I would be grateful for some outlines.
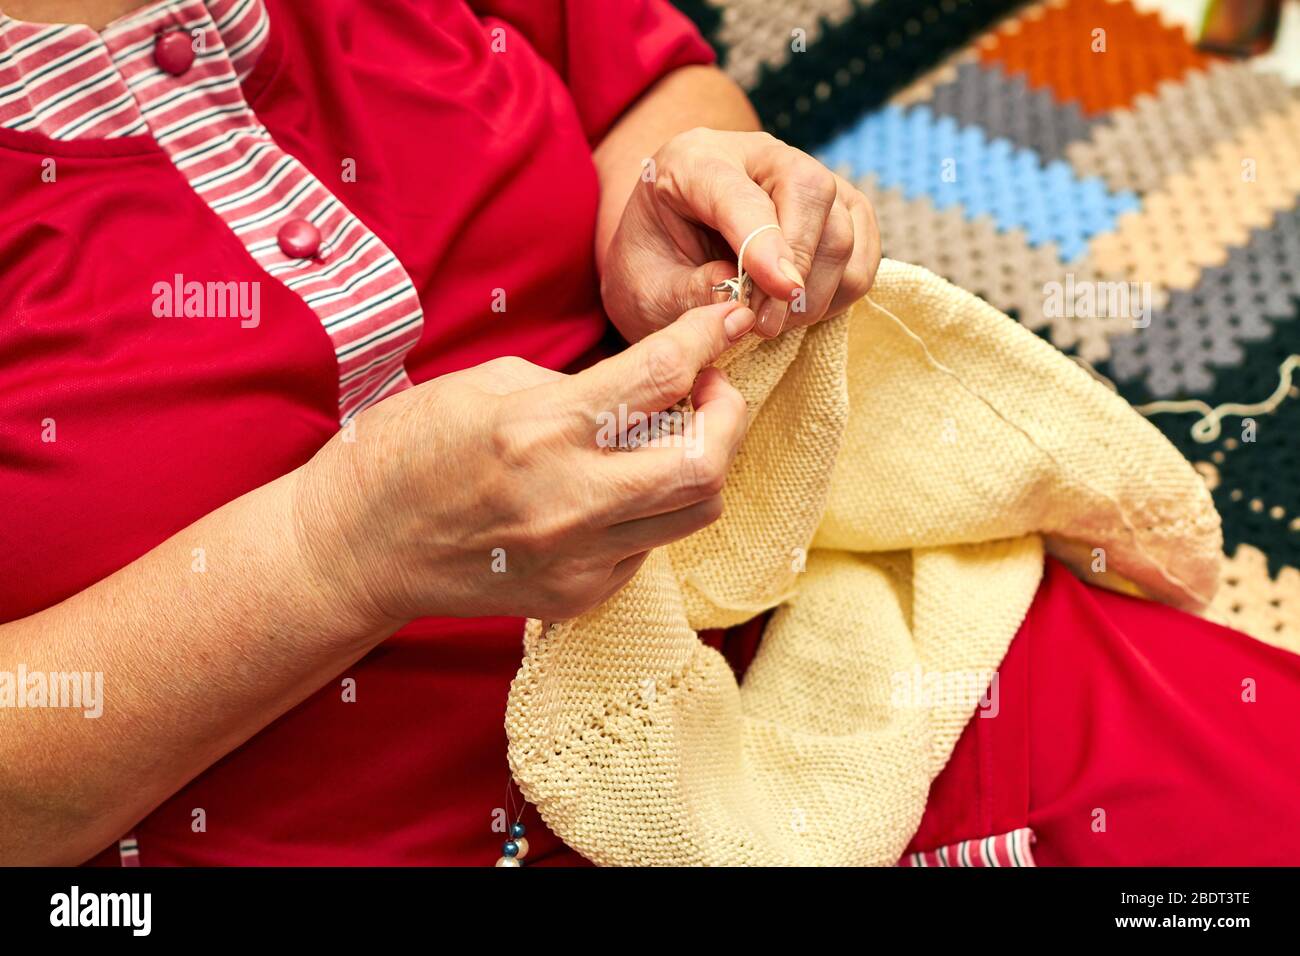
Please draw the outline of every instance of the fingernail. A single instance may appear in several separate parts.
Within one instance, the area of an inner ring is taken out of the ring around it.
[[[788,307],[786,303],[773,299],[768,299],[760,308],[757,318],[757,328],[760,334],[769,338],[777,336],[782,330]]]
[[[755,313],[750,308],[742,307],[734,310],[728,314],[724,320],[724,330],[729,340],[734,342],[750,331],[754,326],[756,319]]]
[[[778,262],[778,266],[783,275],[801,289],[804,285],[804,280],[797,269],[791,261],[782,257]]]

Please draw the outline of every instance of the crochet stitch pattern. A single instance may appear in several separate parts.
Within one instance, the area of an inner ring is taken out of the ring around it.
[[[889,95],[970,42],[996,20],[1023,4],[1024,0],[795,0],[677,0],[677,6],[692,17],[716,50],[725,69],[743,86],[769,129],[793,145],[807,149],[816,146],[864,112],[882,105]],[[795,30],[801,31],[800,53],[794,50]]]
[[[1061,348],[1076,347],[1080,357],[1091,360],[1106,356],[1111,336],[1131,331],[1131,320],[1125,317],[1082,317],[1063,314],[1049,315],[1044,307],[1043,285],[1068,273],[1078,281],[1107,281],[1084,257],[1068,264],[1062,261],[1052,242],[1032,247],[1021,229],[1001,231],[991,217],[984,215],[971,218],[957,205],[938,211],[927,195],[910,201],[898,189],[880,189],[874,176],[868,175],[855,183],[872,202],[882,236],[887,236],[889,254],[905,261],[924,263],[960,286],[978,294],[1003,311],[1015,314],[1023,324],[1035,331],[1049,329],[1052,340]]]
[[[1090,115],[1130,106],[1138,94],[1154,91],[1162,80],[1180,78],[1191,69],[1204,69],[1209,60],[1189,45],[1181,29],[1164,24],[1156,13],[1141,13],[1128,2],[1116,3],[1105,0],[1070,0],[1031,7],[1017,20],[985,38],[979,45],[981,59],[987,64],[1001,63],[1009,73],[1025,75],[1032,89],[1050,89],[1061,102],[1077,102],[1084,112]]]
[[[1215,368],[1236,365],[1245,358],[1243,344],[1272,337],[1274,323],[1293,320],[1296,299],[1300,297],[1300,207],[1279,214],[1270,228],[1255,231],[1246,245],[1230,248],[1226,264],[1203,269],[1194,288],[1173,292],[1167,308],[1156,312],[1143,335],[1114,340],[1111,369],[1119,380],[1143,379],[1150,394],[1159,399],[1204,393],[1215,385]]]
[[[1031,245],[1053,242],[1068,259],[1081,254],[1092,237],[1113,230],[1121,213],[1138,208],[1134,193],[1111,193],[1099,178],[1081,179],[1066,162],[1045,162],[1033,151],[1017,147],[1005,139],[989,137],[979,126],[961,126],[950,116],[938,117],[924,104],[902,110],[891,105],[863,119],[856,127],[830,142],[819,155],[832,168],[849,167],[855,175],[875,172],[884,186],[899,186],[908,198],[928,193],[940,209],[958,204],[973,216],[989,214],[1001,229],[1023,229]]]
[[[1048,160],[1062,159],[1068,144],[1089,138],[1092,122],[1074,102],[1059,103],[1049,91],[1032,89],[1022,75],[1009,75],[997,66],[986,68],[971,61],[958,65],[954,78],[934,89],[928,100],[928,107],[937,114],[952,116],[961,126],[980,126],[990,137],[1006,139]],[[1130,187],[1112,185],[1112,191],[1122,192]]]
[[[694,0],[726,28],[698,23],[724,53],[771,131],[821,158],[864,191],[875,205],[885,255],[922,265],[978,295],[1109,378],[1130,403],[1198,399],[1212,405],[1261,402],[1278,388],[1280,364],[1300,348],[1300,92],[1253,62],[1229,62],[1195,50],[1182,28],[1125,0],[1052,0],[1034,3],[801,0],[792,6],[771,0]],[[1247,423],[1229,415],[1217,440],[1201,444],[1190,433],[1200,414],[1153,414],[1151,420],[1205,476],[1224,521],[1226,559],[1222,587],[1209,616],[1262,640],[1300,651],[1300,393],[1294,386],[1276,409]],[[1045,290],[1067,282],[1097,287],[1133,282],[1150,308],[1146,316],[1052,309]],[[789,47],[793,27],[806,29],[807,53]]]
[[[1084,174],[1102,176],[1113,189],[1145,192],[1157,188],[1166,177],[1185,168],[1191,161],[1268,113],[1284,111],[1298,96],[1275,75],[1259,73],[1246,64],[1213,63],[1207,72],[1190,72],[1180,81],[1162,83],[1156,93],[1139,95],[1131,110],[1115,110],[1105,116],[1105,121],[1095,125],[1090,139],[1069,145],[1068,154],[1071,163]]]
[[[871,0],[856,3],[852,0],[770,0],[766,2],[730,5],[721,9],[716,40],[726,48],[725,70],[742,86],[750,89],[758,82],[763,71],[774,72],[783,68],[796,53],[792,48],[796,30],[802,31],[802,40],[808,44],[816,43],[827,30],[843,24],[859,7],[868,6]]]

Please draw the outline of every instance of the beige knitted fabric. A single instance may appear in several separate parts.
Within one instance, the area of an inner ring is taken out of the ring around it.
[[[1039,584],[1044,543],[1077,567],[1092,568],[1173,605],[1200,607],[1215,590],[1221,546],[1218,519],[1202,480],[1155,428],[1063,355],[983,302],[918,267],[885,261],[870,295],[847,315],[724,358],[722,364],[750,403],[752,425],[727,483],[725,515],[713,526],[651,555],[633,581],[605,605],[571,622],[527,627],[524,661],[511,690],[506,717],[511,767],[523,792],[567,844],[599,864],[894,864],[919,823],[929,787],[975,708],[975,696],[937,690],[983,686],[997,668]],[[695,630],[731,625],[777,607],[742,687],[720,655],[699,642]]]

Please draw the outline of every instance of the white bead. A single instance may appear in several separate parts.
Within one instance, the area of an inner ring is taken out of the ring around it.
[[[502,856],[495,864],[496,867],[521,867],[521,863],[518,859],[504,856]]]
[[[529,844],[526,838],[521,837],[513,841],[518,845],[518,852],[516,855],[516,859],[521,860],[525,858],[529,849]]]

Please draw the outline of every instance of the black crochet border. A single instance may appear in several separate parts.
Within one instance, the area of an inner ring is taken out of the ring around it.
[[[720,64],[726,64],[727,48],[717,37],[722,23],[722,10],[705,0],[672,0],[674,6],[689,17],[713,48]]]
[[[1212,493],[1222,519],[1226,552],[1232,554],[1239,544],[1251,544],[1266,554],[1270,576],[1275,576],[1283,566],[1300,566],[1300,540],[1287,529],[1287,523],[1250,509],[1249,501],[1256,497],[1285,507],[1288,515],[1300,514],[1300,484],[1294,480],[1297,457],[1294,441],[1300,422],[1300,402],[1288,398],[1273,415],[1259,417],[1256,443],[1240,445],[1229,454],[1233,460],[1224,470],[1224,480]],[[1243,358],[1233,366],[1215,367],[1215,387],[1195,395],[1213,407],[1226,402],[1251,402],[1263,399],[1277,386],[1279,364],[1286,355],[1300,351],[1300,299],[1293,298],[1293,318],[1276,322],[1270,338],[1242,343]],[[1190,462],[1209,460],[1212,452],[1223,447],[1223,439],[1240,435],[1240,418],[1227,417],[1221,439],[1204,445],[1192,440],[1190,430],[1198,413],[1156,415],[1151,420]],[[1121,395],[1136,406],[1154,400],[1141,379],[1117,384]],[[1097,363],[1098,370],[1109,377],[1112,373],[1108,362]],[[1242,500],[1232,500],[1233,489],[1242,491]]]

